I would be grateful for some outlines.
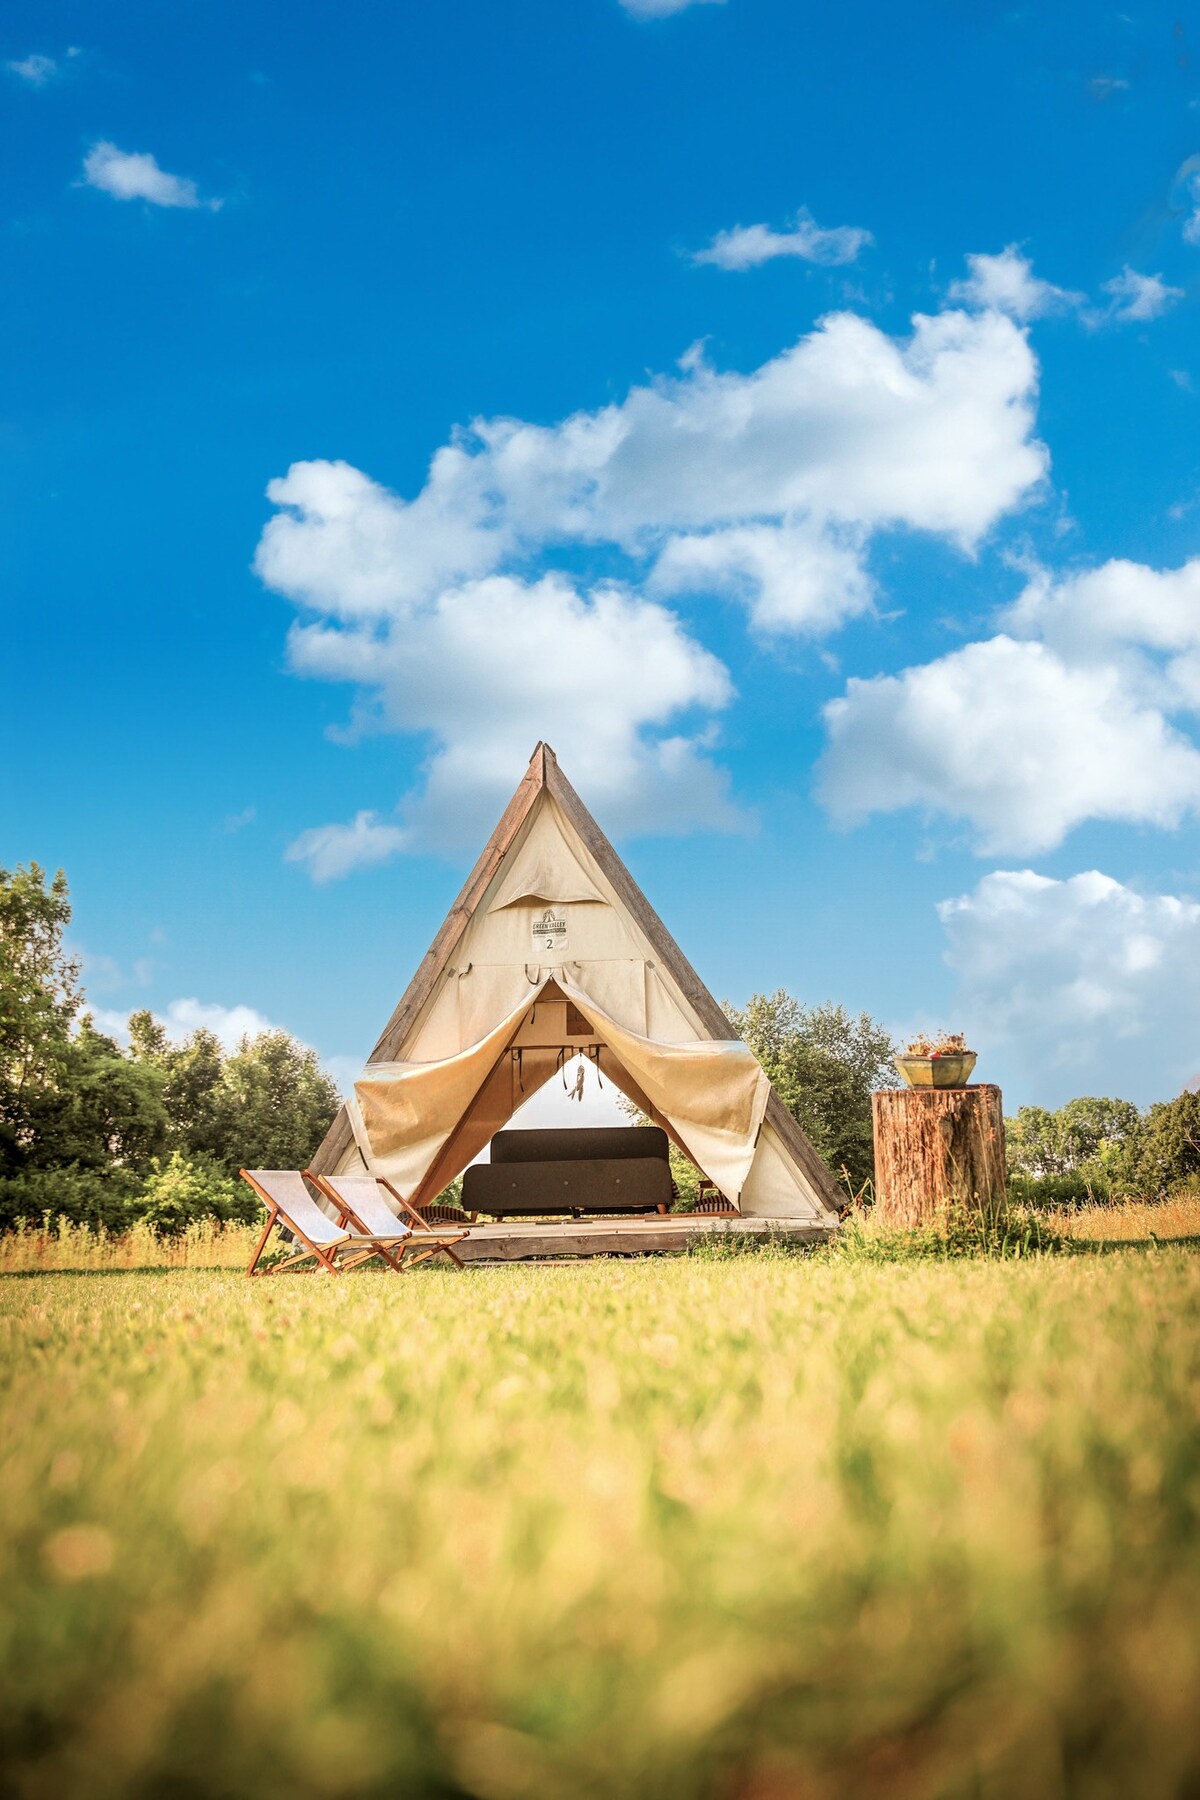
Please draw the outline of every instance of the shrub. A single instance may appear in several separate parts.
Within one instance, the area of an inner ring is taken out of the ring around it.
[[[230,1177],[213,1164],[200,1160],[191,1163],[176,1151],[166,1164],[158,1167],[143,1188],[140,1210],[145,1223],[162,1236],[177,1236],[189,1226],[205,1219],[249,1223],[259,1216],[258,1201],[246,1184]]]
[[[1012,1202],[1036,1211],[1076,1210],[1089,1206],[1109,1204],[1113,1197],[1112,1187],[1105,1178],[1076,1173],[1034,1175],[1017,1173],[1009,1177],[1009,1192]]]
[[[870,1215],[854,1214],[845,1222],[824,1254],[841,1261],[879,1263],[976,1258],[1012,1259],[1070,1250],[1069,1242],[1033,1214],[1007,1204],[982,1208],[955,1207],[926,1225],[913,1228],[893,1228],[877,1224]]]
[[[36,1223],[47,1216],[62,1217],[74,1225],[116,1232],[127,1230],[139,1216],[141,1182],[127,1170],[99,1170],[71,1165],[62,1168],[27,1170],[0,1183],[0,1230],[11,1230],[21,1223]]]

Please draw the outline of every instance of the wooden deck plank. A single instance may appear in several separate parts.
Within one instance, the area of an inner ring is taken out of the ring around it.
[[[768,1238],[800,1243],[819,1243],[831,1235],[830,1228],[821,1221],[697,1216],[683,1214],[640,1218],[599,1218],[587,1220],[524,1221],[475,1225],[456,1249],[464,1262],[577,1259],[597,1256],[632,1255],[682,1251],[693,1238],[708,1235]]]

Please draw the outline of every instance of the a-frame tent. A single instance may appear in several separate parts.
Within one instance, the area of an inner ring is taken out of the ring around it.
[[[366,1168],[386,1176],[416,1205],[428,1203],[471,1162],[524,1101],[579,1052],[668,1132],[741,1214],[835,1225],[839,1200],[830,1173],[706,988],[560,769],[552,749],[540,743],[516,792],[376,1045],[352,1100],[343,1106],[311,1163],[319,1174]]]

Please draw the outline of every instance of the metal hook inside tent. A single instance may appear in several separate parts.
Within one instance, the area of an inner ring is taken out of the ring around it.
[[[567,1047],[560,1047],[557,1052],[556,1065],[557,1070],[560,1074],[562,1079],[564,1091],[570,1092],[566,1080],[565,1071],[567,1056]]]
[[[541,971],[540,965],[534,965],[534,974],[530,976],[529,971],[530,964],[526,963],[524,969],[527,981],[532,985],[536,986],[540,983]]]
[[[598,1089],[603,1092],[604,1085],[601,1070],[601,1046],[598,1044],[587,1048],[587,1055],[594,1063],[596,1074]]]
[[[519,1091],[524,1093],[523,1068],[523,1049],[516,1047],[511,1052],[513,1060],[516,1065],[517,1071]]]

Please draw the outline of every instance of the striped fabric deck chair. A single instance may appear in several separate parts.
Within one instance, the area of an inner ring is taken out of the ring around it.
[[[336,1210],[342,1222],[360,1231],[378,1235],[390,1228],[403,1228],[384,1196],[386,1192],[411,1222],[411,1241],[406,1244],[403,1261],[405,1267],[443,1252],[462,1269],[463,1262],[452,1247],[470,1234],[468,1230],[432,1225],[402,1197],[390,1182],[367,1173],[318,1175],[306,1170],[307,1178],[319,1186]],[[428,1248],[416,1249],[423,1236],[429,1238]]]
[[[411,1229],[390,1215],[387,1230],[375,1233],[356,1225],[353,1231],[327,1216],[312,1197],[299,1171],[240,1170],[241,1174],[267,1209],[268,1217],[246,1274],[253,1276],[273,1228],[280,1225],[288,1230],[296,1241],[292,1256],[257,1272],[267,1275],[313,1261],[310,1270],[322,1269],[335,1275],[378,1256],[391,1268],[398,1271],[405,1241],[413,1235]]]

